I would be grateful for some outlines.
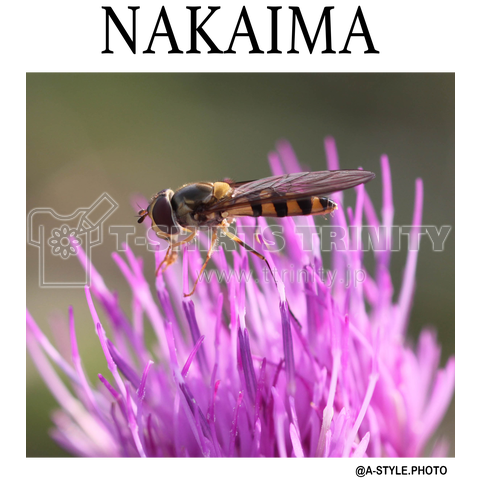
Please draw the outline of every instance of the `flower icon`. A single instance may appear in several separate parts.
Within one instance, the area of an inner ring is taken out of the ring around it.
[[[78,247],[82,243],[76,236],[77,232],[76,229],[71,229],[66,225],[62,225],[60,228],[52,230],[52,236],[48,240],[48,244],[52,247],[52,251],[53,255],[60,255],[63,259],[67,259],[71,254],[76,256]]]

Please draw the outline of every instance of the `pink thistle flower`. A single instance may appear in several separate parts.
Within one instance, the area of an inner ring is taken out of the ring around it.
[[[416,349],[406,341],[406,329],[413,297],[417,250],[409,251],[399,298],[395,303],[389,269],[391,251],[375,251],[375,273],[356,285],[337,282],[329,288],[318,273],[323,266],[318,236],[311,236],[311,249],[307,252],[295,227],[313,231],[315,227],[312,217],[282,218],[287,246],[281,254],[262,250],[277,273],[285,268],[305,272],[300,281],[288,282],[276,273],[276,284],[263,274],[264,263],[245,251],[233,252],[233,270],[221,248],[212,256],[218,271],[225,272],[226,286],[213,275],[210,282],[200,281],[195,295],[184,299],[179,286],[186,292],[203,262],[199,251],[183,248],[183,259],[156,278],[155,292],[143,273],[143,262],[127,248],[124,255],[111,254],[132,291],[131,320],[120,308],[117,299],[92,265],[90,288],[84,288],[93,323],[106,359],[96,382],[89,381],[84,373],[76,340],[73,309],[68,310],[73,366],[57,352],[27,310],[27,347],[40,372],[62,409],[54,415],[54,439],[64,448],[78,456],[125,456],[306,457],[421,456],[447,409],[454,390],[454,359],[439,369],[440,350],[433,331],[422,331]],[[332,220],[332,226],[362,228],[363,213],[369,226],[392,229],[394,212],[388,158],[382,155],[383,203],[380,221],[363,184],[356,188],[356,208],[340,209]],[[274,175],[301,171],[291,146],[282,141],[268,158]],[[346,278],[347,268],[363,270],[361,245],[343,251],[333,250],[332,265],[340,278]],[[417,181],[412,226],[420,227],[422,213],[423,191],[421,179]],[[326,139],[328,169],[340,168],[333,139]],[[152,349],[146,346],[143,321],[150,322],[156,337]],[[51,363],[66,375],[74,394],[64,385]],[[101,324],[96,308],[103,309],[109,326]],[[291,319],[288,304],[300,322],[301,328]],[[253,219],[241,219],[240,226],[253,225]],[[79,246],[78,255],[85,266],[87,259]],[[342,192],[332,196],[342,206]],[[352,245],[355,240],[347,235],[345,242]],[[432,455],[446,453],[439,448]],[[267,226],[260,216],[259,226]],[[156,264],[162,259],[157,251]],[[257,274],[257,282],[248,273]]]

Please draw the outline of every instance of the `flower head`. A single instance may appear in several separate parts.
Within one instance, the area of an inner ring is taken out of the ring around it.
[[[316,230],[312,217],[282,218],[286,245],[282,252],[272,251],[277,238],[265,228],[257,238],[271,247],[261,250],[272,267],[275,283],[265,271],[265,262],[243,250],[233,252],[232,266],[221,248],[213,255],[216,270],[225,273],[199,282],[195,295],[184,299],[179,286],[187,293],[203,262],[200,251],[184,247],[182,259],[156,278],[155,289],[143,273],[143,262],[127,247],[124,256],[114,252],[112,256],[132,290],[132,310],[130,316],[121,310],[116,296],[108,289],[99,273],[92,266],[90,287],[84,290],[93,321],[106,360],[95,383],[86,378],[76,341],[73,308],[69,312],[73,368],[53,347],[27,311],[27,344],[36,365],[62,408],[54,417],[54,438],[66,449],[81,456],[303,456],[420,456],[446,411],[454,389],[454,360],[450,358],[444,369],[439,369],[440,350],[433,332],[423,331],[415,349],[406,342],[406,329],[413,297],[417,250],[409,251],[403,281],[396,303],[393,299],[393,289],[389,269],[391,252],[388,248],[375,252],[375,270],[371,276],[364,269],[362,247],[350,233],[361,231],[363,214],[369,226],[390,230],[393,224],[393,204],[388,158],[381,157],[383,185],[382,217],[380,221],[363,184],[356,188],[356,208],[339,209],[330,223],[348,232],[344,240],[349,248],[332,251],[331,270],[325,274],[318,236],[305,234]],[[301,171],[291,147],[283,141],[269,158],[274,175]],[[421,222],[423,193],[421,180],[417,180],[413,224],[417,229]],[[339,167],[333,139],[325,140],[329,170]],[[76,396],[64,386],[44,354],[68,376]],[[150,322],[156,336],[153,345],[145,339],[144,321]],[[350,272],[364,272],[362,282],[346,282]],[[108,337],[96,311],[102,307],[108,322]],[[242,219],[237,227],[254,227],[254,219]],[[342,206],[342,193],[336,193],[332,198]],[[85,253],[78,247],[79,259],[86,265]],[[259,217],[257,227],[267,227],[265,220]],[[157,266],[161,260],[159,251],[156,256]],[[334,272],[338,281],[330,281]],[[439,448],[434,454],[446,454]]]

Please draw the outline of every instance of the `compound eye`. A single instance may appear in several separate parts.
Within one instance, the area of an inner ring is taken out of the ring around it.
[[[173,212],[171,204],[170,199],[163,195],[159,196],[154,205],[152,213],[152,217],[157,227],[164,233],[168,235],[177,235],[179,232],[179,228],[175,224],[173,218]]]

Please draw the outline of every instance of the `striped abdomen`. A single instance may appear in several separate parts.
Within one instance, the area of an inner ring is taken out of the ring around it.
[[[325,215],[331,213],[337,209],[337,204],[327,197],[320,197],[312,196],[307,198],[292,200],[277,200],[260,204],[252,204],[241,209],[235,209],[235,216],[251,216],[256,217],[260,216],[269,217],[280,217],[306,215]]]

